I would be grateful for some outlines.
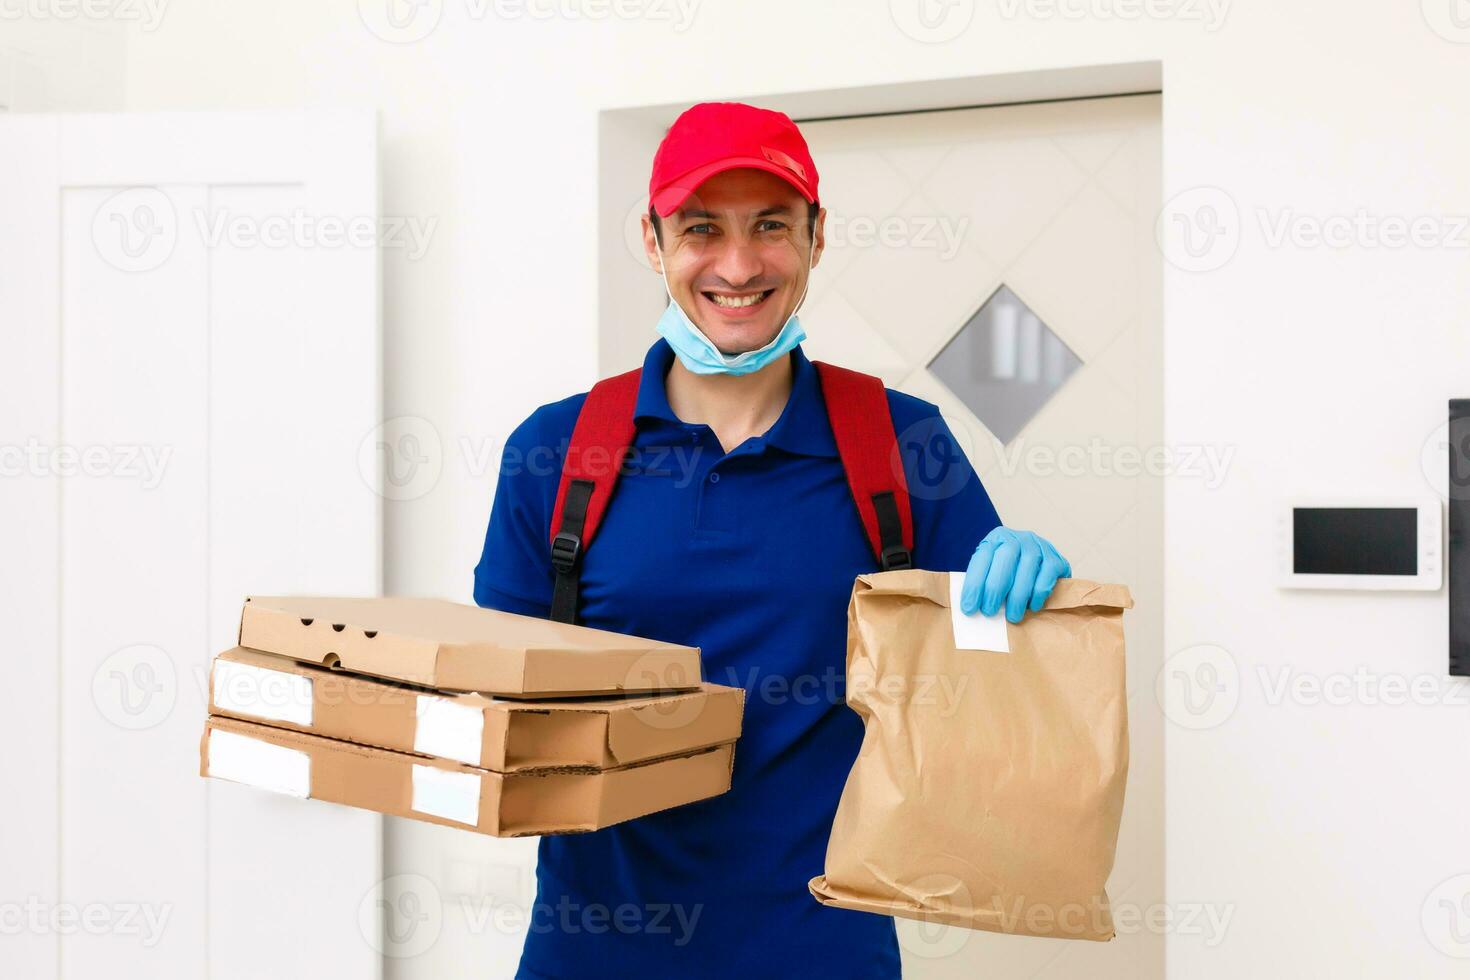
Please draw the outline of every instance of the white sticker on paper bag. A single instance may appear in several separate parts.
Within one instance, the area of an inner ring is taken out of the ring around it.
[[[950,606],[955,648],[963,650],[981,650],[1006,653],[1010,652],[1006,619],[1003,610],[990,617],[976,613],[968,615],[961,610],[961,594],[965,572],[949,572]]]
[[[213,669],[213,702],[216,708],[225,712],[310,727],[313,720],[313,703],[312,680],[306,676],[225,660],[216,660]]]
[[[304,799],[310,796],[310,757],[306,752],[292,749],[236,733],[215,729],[210,732],[208,750],[208,775]]]
[[[429,756],[453,759],[473,765],[480,765],[484,718],[482,710],[445,698],[419,694],[417,698],[414,751]]]
[[[412,797],[411,808],[416,811],[473,826],[477,825],[481,778],[474,774],[450,771],[428,766],[414,764],[412,772]]]

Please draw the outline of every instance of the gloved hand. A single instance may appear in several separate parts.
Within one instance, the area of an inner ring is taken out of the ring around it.
[[[978,609],[986,616],[995,615],[1004,603],[1007,621],[1019,624],[1028,607],[1034,611],[1042,608],[1059,578],[1071,577],[1070,565],[1049,542],[1032,532],[996,527],[979,544],[969,562],[961,590],[961,611],[969,616]]]

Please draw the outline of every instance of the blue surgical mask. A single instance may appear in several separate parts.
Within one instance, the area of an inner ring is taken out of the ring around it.
[[[669,343],[685,367],[695,374],[721,374],[742,375],[754,372],[787,354],[805,339],[806,335],[796,314],[803,302],[810,283],[814,247],[809,254],[808,273],[802,296],[789,318],[774,338],[761,348],[732,355],[721,352],[698,327],[673,297],[668,285],[666,274],[661,273],[669,299],[669,303],[655,328]]]

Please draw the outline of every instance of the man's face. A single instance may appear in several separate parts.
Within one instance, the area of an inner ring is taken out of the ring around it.
[[[677,210],[662,219],[663,254],[661,259],[649,216],[643,216],[644,245],[651,265],[666,274],[670,293],[720,351],[730,355],[761,348],[775,337],[800,301],[807,282],[808,254],[814,266],[822,253],[825,208],[818,212],[813,242],[807,232],[807,202],[789,183],[770,173],[752,168],[737,168],[714,175],[699,186]]]

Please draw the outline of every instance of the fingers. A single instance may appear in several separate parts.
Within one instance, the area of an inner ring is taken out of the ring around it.
[[[1042,547],[1043,557],[1031,598],[1030,607],[1032,611],[1038,611],[1043,607],[1055,587],[1057,580],[1071,575],[1070,565],[1051,544],[1044,539],[1038,539]]]
[[[996,544],[993,534],[987,536],[977,547],[968,564],[961,592],[961,611],[966,615],[972,614],[979,608],[981,588],[989,571]]]
[[[960,607],[966,616],[978,612],[986,616],[994,616],[1003,609],[1008,622],[1019,623],[1028,609],[1036,611],[1044,607],[1058,580],[1071,575],[1070,563],[1049,542],[1032,532],[1019,532],[998,526],[991,531],[976,549],[968,564],[961,590]]]
[[[1019,543],[1020,551],[1015,576],[1005,602],[1005,611],[1007,620],[1013,623],[1019,623],[1026,612],[1028,603],[1032,596],[1037,581],[1038,573],[1044,564],[1044,552],[1036,536],[1028,532],[1021,536]]]
[[[1014,580],[1022,549],[1016,535],[1008,535],[997,545],[981,590],[980,612],[986,616],[994,616],[999,612]]]
[[[1063,556],[1057,550],[1050,542],[1043,539],[1039,539],[1044,546],[1062,567],[1057,577],[1060,578],[1067,578],[1072,576],[1072,570],[1069,561]]]

